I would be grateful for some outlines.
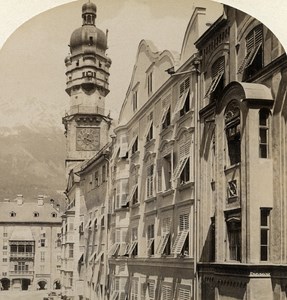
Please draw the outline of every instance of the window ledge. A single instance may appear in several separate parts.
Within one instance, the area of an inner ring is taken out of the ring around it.
[[[181,191],[189,188],[193,186],[193,182],[188,182],[179,184],[178,183],[177,190]]]
[[[190,114],[191,116],[194,112],[194,110],[189,110],[189,111],[185,113],[185,114],[181,116],[179,114],[179,117],[177,121],[178,124],[179,122],[179,124],[190,118]]]
[[[168,132],[172,132],[174,127],[173,123],[172,125],[171,123],[170,125],[164,128],[162,128],[159,134],[161,136],[167,134]]]
[[[228,198],[227,200],[228,204],[236,202],[238,200],[238,196],[236,195],[237,196],[228,197]]]
[[[123,211],[125,211],[129,209],[128,205],[127,207],[123,207],[117,208],[114,209],[114,212]]]
[[[140,206],[140,203],[134,203],[136,204],[132,204],[131,207],[132,208],[136,208]]]
[[[145,200],[146,203],[152,202],[156,200],[156,197],[154,196],[152,197],[151,197]]]
[[[160,196],[165,197],[166,197],[174,193],[174,189],[170,189],[160,192]]]
[[[226,172],[230,170],[234,169],[240,166],[241,163],[240,162],[235,164],[234,164],[230,166],[224,166],[224,171]]]
[[[147,148],[155,144],[155,139],[154,138],[146,142],[147,143],[143,146],[146,148]]]
[[[131,154],[130,158],[131,160],[136,159],[139,155],[140,151],[138,149],[137,151]]]

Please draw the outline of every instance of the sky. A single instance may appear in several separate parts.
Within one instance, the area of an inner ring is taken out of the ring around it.
[[[29,103],[34,103],[30,106],[31,112],[38,101],[49,111],[49,115],[54,115],[58,121],[57,125],[61,126],[61,118],[68,107],[69,98],[65,91],[65,69],[64,60],[69,52],[68,46],[71,33],[77,28],[81,26],[81,5],[87,1],[81,0],[76,1],[62,0],[0,0],[0,85],[1,89],[0,100],[0,127],[1,121],[7,123],[7,119],[1,116],[1,105],[13,105],[16,109]],[[110,70],[110,93],[107,98],[107,107],[112,110],[112,115],[116,116],[124,99],[130,80],[138,46],[142,39],[152,40],[157,48],[162,51],[166,49],[180,51],[185,31],[194,7],[200,2],[213,12],[214,19],[219,13],[217,1],[178,0],[93,0],[98,9],[96,24],[102,31],[109,30],[107,55],[112,59],[112,66]],[[285,33],[284,18],[287,14],[287,4],[285,0],[275,0],[271,1],[261,0],[223,0],[222,2],[243,10],[263,21],[266,26],[276,33],[286,50],[287,42],[287,37]],[[12,111],[9,126],[13,126],[14,119],[30,119],[29,109],[13,118]]]

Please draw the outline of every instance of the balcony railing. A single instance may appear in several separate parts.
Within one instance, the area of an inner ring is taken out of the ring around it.
[[[34,271],[24,270],[12,270],[8,273],[10,273],[10,275],[33,275]]]
[[[30,252],[10,252],[10,257],[13,258],[33,258],[35,254],[36,253]]]

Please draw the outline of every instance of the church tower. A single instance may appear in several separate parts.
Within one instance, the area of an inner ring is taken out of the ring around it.
[[[66,160],[66,168],[67,174],[76,165],[80,162],[93,156],[108,142],[111,119],[105,108],[105,98],[109,91],[109,69],[111,65],[111,59],[107,57],[106,52],[107,48],[107,35],[103,31],[96,27],[97,8],[95,4],[89,2],[82,5],[82,26],[73,32],[70,39],[70,53],[65,60],[67,81],[66,82],[66,91],[70,97],[70,103],[69,110],[63,119],[63,123],[65,127],[66,143],[66,149],[67,153]]]

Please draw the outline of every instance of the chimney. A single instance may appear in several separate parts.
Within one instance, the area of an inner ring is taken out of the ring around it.
[[[53,208],[54,206],[54,201],[55,203],[54,199],[50,199],[50,203]]]
[[[38,202],[38,206],[43,206],[44,204],[44,196],[42,195],[38,195],[38,199],[37,197]]]
[[[18,205],[22,205],[23,203],[23,195],[22,194],[18,194],[16,198],[17,203]]]

